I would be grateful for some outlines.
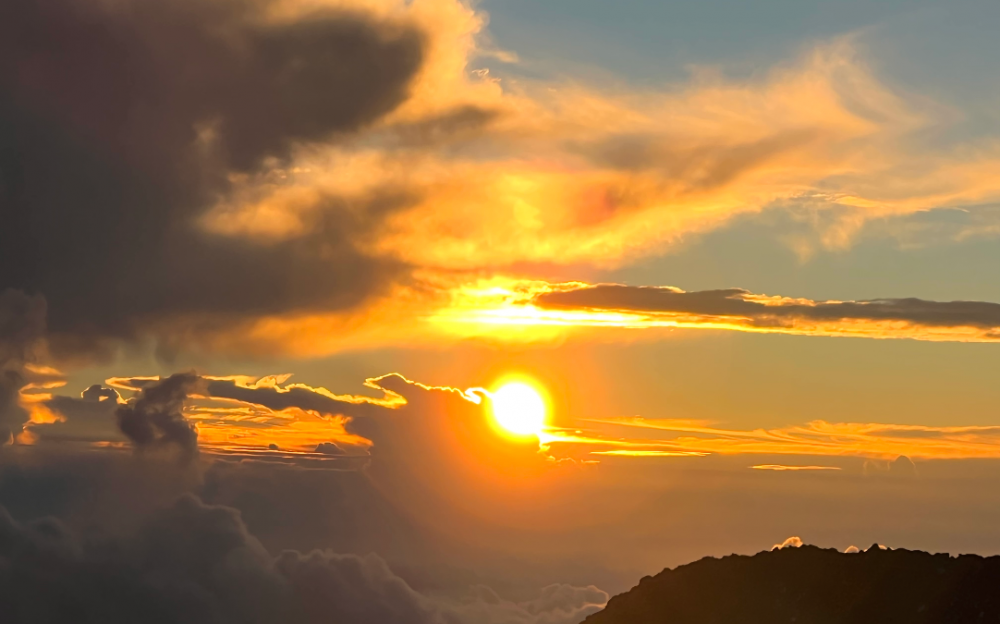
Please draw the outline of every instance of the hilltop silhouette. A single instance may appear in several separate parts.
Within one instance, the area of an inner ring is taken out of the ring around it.
[[[864,552],[848,554],[812,546],[779,549],[750,556],[732,555],[720,559],[707,558],[644,578],[635,588],[611,599],[604,610],[588,617],[584,624],[770,624],[787,623],[810,624],[922,624],[1000,622],[1000,557],[958,556],[903,550],[881,550],[877,545]]]

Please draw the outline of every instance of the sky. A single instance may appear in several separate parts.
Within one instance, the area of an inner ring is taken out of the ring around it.
[[[1000,385],[1000,174],[1000,46],[993,32],[1000,6],[990,1],[830,1],[354,0],[13,0],[0,6],[0,504],[0,577],[18,592],[18,613],[57,620],[66,615],[40,598],[54,586],[70,597],[63,604],[114,620],[312,622],[575,624],[648,574],[706,556],[758,552],[791,537],[840,550],[875,543],[930,551],[1000,553]],[[47,557],[53,576],[40,576],[37,557]]]

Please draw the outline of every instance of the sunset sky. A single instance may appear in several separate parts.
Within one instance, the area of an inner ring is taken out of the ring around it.
[[[0,4],[0,500],[19,527],[48,515],[78,534],[129,535],[163,515],[233,508],[265,556],[322,549],[404,581],[417,604],[446,618],[379,621],[574,624],[647,574],[708,555],[758,552],[791,536],[836,549],[879,543],[934,551],[1000,553],[1000,68],[1000,4],[989,0],[700,0],[480,0],[6,0]],[[395,597],[374,590],[369,605]]]

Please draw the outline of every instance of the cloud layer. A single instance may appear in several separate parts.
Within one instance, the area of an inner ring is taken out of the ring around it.
[[[11,442],[21,431],[23,425],[29,418],[29,412],[23,403],[22,390],[28,389],[33,375],[29,367],[38,356],[45,330],[46,304],[41,297],[29,297],[18,291],[4,290],[0,292],[0,446]]]
[[[719,427],[700,421],[632,417],[594,420],[599,424],[613,427],[593,436],[555,434],[546,442],[554,447],[564,445],[585,448],[619,448],[621,456],[642,456],[646,453],[665,456],[702,456],[715,453],[730,455],[744,454],[759,455],[848,456],[872,458],[871,472],[891,471],[895,474],[914,473],[911,458],[940,459],[1000,458],[1000,425],[941,426],[877,423],[811,421],[805,424],[769,429],[736,429]],[[826,470],[832,467],[761,464],[752,468],[771,470]],[[643,436],[615,437],[622,427],[643,431]],[[883,464],[884,460],[894,460],[891,465]]]
[[[567,318],[566,324],[588,324],[588,313],[596,313],[592,325],[615,325],[615,318],[603,319],[599,313],[615,313],[623,316],[617,318],[618,325],[632,327],[671,326],[798,334],[882,338],[911,338],[927,340],[990,341],[1000,340],[1000,304],[976,301],[935,302],[915,298],[854,301],[820,301],[776,296],[758,295],[742,289],[731,289],[689,292],[670,287],[654,287],[608,284],[591,286],[570,284],[537,294],[530,302],[543,309],[578,312],[580,316]]]
[[[543,266],[617,267],[744,215],[779,206],[824,215],[823,245],[842,248],[869,219],[948,206],[977,207],[1000,197],[994,171],[1000,156],[989,139],[948,147],[924,139],[954,116],[939,105],[895,93],[868,67],[850,36],[818,45],[804,56],[743,81],[698,72],[689,82],[655,89],[601,89],[564,79],[498,78],[487,66],[486,15],[455,0],[332,0],[320,2],[189,0],[153,7],[144,3],[12,0],[0,12],[0,132],[0,198],[6,208],[0,233],[0,283],[49,300],[53,352],[58,356],[108,357],[123,341],[154,345],[164,357],[186,349],[233,353],[323,353],[422,333],[411,320],[433,314],[483,272],[533,272]]]
[[[273,558],[248,531],[236,509],[206,505],[189,494],[152,516],[135,532],[106,542],[80,539],[52,517],[24,525],[17,522],[0,506],[0,586],[7,614],[15,621],[55,622],[84,619],[105,622],[284,622],[302,624],[334,621],[355,624],[573,624],[604,606],[609,596],[595,587],[551,586],[537,599],[519,604],[501,599],[487,587],[462,602],[433,599],[415,591],[376,555],[360,556],[318,551],[304,554],[288,550]]]

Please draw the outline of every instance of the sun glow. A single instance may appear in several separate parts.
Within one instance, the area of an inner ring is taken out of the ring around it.
[[[545,401],[539,392],[526,383],[518,382],[510,382],[502,386],[495,392],[491,394],[492,411],[497,424],[507,433],[519,436],[539,435],[543,432],[546,422],[546,406]]]

